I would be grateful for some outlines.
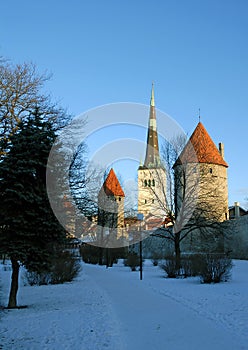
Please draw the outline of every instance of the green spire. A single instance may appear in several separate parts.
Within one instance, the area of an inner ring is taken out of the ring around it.
[[[152,83],[151,98],[150,102],[150,106],[156,107],[155,106],[154,91],[154,83]]]

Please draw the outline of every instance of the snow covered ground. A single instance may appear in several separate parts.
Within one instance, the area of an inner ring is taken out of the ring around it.
[[[18,297],[19,305],[28,305],[27,309],[11,310],[1,310],[0,315],[0,349],[22,349],[29,350],[34,349],[116,350],[195,350],[248,349],[248,261],[234,261],[233,276],[231,282],[213,285],[203,285],[195,278],[173,280],[164,278],[164,272],[147,261],[145,265],[143,282],[139,280],[139,272],[132,272],[121,264],[108,269],[104,267],[82,264],[82,270],[79,277],[73,282],[62,285],[44,286],[39,287],[21,286]],[[1,265],[0,280],[1,292],[1,302],[6,305],[10,278],[10,271],[4,271]]]

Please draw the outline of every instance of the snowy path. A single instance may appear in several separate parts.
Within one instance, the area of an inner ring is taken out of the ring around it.
[[[113,268],[112,269],[100,268],[95,266],[85,265],[84,268],[87,273],[107,295],[117,318],[120,322],[122,349],[137,350],[179,350],[183,349],[192,350],[223,350],[231,350],[247,349],[247,347],[241,345],[238,338],[228,332],[222,325],[208,319],[189,308],[167,296],[160,293],[156,293],[151,284],[151,279],[147,283],[144,276],[144,281],[139,281],[139,277],[138,273],[132,273],[124,268],[121,270]]]
[[[120,349],[118,324],[113,317],[111,306],[107,304],[102,292],[97,287],[93,279],[90,278],[82,271],[77,279],[71,283],[66,283],[62,285],[55,285],[35,287],[23,286],[20,289],[18,299],[20,305],[28,305],[28,308],[17,310],[7,310],[0,312],[0,349],[7,350],[104,350],[116,350]],[[2,279],[0,284],[6,297],[9,286],[10,271],[4,271],[1,275]],[[7,305],[7,300],[3,300],[4,304]]]
[[[9,350],[151,350],[247,350],[248,334],[248,301],[247,297],[248,283],[248,261],[239,261],[235,270],[233,280],[226,284],[212,285],[201,285],[197,279],[190,279],[178,280],[160,278],[164,275],[161,269],[153,267],[150,262],[146,262],[144,273],[144,280],[140,281],[138,272],[132,272],[121,264],[108,269],[102,266],[98,266],[83,264],[81,273],[75,281],[61,285],[55,285],[35,287],[21,286],[18,297],[20,305],[28,305],[28,308],[20,310],[0,311],[0,349]],[[0,280],[2,303],[6,305],[7,301],[7,291],[9,287],[10,271],[4,271],[0,265]]]

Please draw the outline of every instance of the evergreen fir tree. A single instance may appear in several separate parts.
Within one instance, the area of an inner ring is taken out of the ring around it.
[[[48,268],[56,244],[61,243],[65,237],[65,231],[58,222],[54,215],[50,206],[46,190],[46,167],[47,161],[51,147],[55,139],[55,135],[50,122],[44,120],[40,114],[37,107],[34,114],[25,121],[20,123],[18,132],[11,137],[11,148],[0,163],[0,253],[8,255],[12,263],[12,277],[8,307],[14,309],[17,305],[18,275],[20,263],[30,270],[39,272]]]

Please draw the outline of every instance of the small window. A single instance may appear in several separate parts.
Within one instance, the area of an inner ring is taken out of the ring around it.
[[[151,187],[151,180],[148,180],[148,187]]]
[[[121,197],[119,197],[119,201],[121,201]]]
[[[144,203],[147,204],[147,200],[145,198]]]
[[[147,180],[144,180],[144,186],[147,187]]]
[[[152,182],[152,186],[155,186],[155,180],[153,178]]]
[[[154,204],[154,199],[152,199],[152,203]]]
[[[210,175],[211,174],[213,173],[213,169],[211,167],[209,170]]]

